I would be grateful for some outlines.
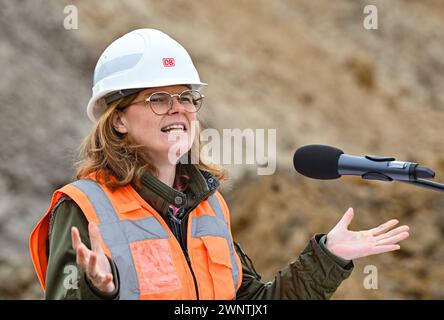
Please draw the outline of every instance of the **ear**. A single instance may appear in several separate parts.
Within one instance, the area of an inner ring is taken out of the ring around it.
[[[114,129],[120,133],[124,134],[128,133],[127,123],[125,118],[125,114],[122,112],[115,112],[112,117],[112,122]]]

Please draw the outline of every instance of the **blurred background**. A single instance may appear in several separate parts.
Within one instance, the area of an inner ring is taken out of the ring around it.
[[[2,123],[0,129],[0,299],[41,299],[43,295],[29,258],[28,237],[33,227],[46,211],[53,191],[73,179],[72,163],[75,149],[91,127],[85,111],[90,94],[93,70],[100,54],[111,41],[133,29],[144,27],[160,29],[180,42],[191,54],[203,81],[210,84],[204,91],[207,98],[201,115],[208,126],[214,128],[250,128],[277,129],[277,172],[270,176],[257,176],[255,166],[230,166],[231,179],[223,191],[230,206],[235,238],[252,259],[265,280],[272,280],[275,273],[295,259],[314,233],[328,233],[349,206],[355,208],[355,218],[350,227],[355,230],[371,228],[391,218],[396,218],[411,227],[410,238],[402,243],[400,251],[356,260],[353,274],[334,295],[333,299],[444,299],[444,194],[399,183],[372,182],[350,177],[332,181],[317,181],[302,177],[292,167],[292,153],[302,145],[317,143],[337,146],[351,155],[377,154],[420,163],[437,171],[437,181],[444,181],[444,127],[444,2],[439,0],[395,0],[389,1],[329,0],[195,0],[191,1],[103,0],[76,1],[52,0],[0,0],[0,106]],[[378,7],[378,31],[363,28],[364,8],[368,3]],[[378,271],[378,290],[368,290],[363,286],[365,265],[374,265]],[[78,30],[66,30],[63,24],[67,4],[78,7]]]

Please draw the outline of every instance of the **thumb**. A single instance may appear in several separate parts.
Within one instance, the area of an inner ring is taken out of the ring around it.
[[[338,225],[342,225],[345,229],[347,229],[351,222],[354,216],[354,212],[353,208],[350,207],[345,213],[339,222]]]
[[[93,222],[90,222],[88,226],[90,239],[91,243],[91,250],[97,253],[101,252],[101,248],[100,244],[102,240],[101,237],[100,232],[97,225]]]

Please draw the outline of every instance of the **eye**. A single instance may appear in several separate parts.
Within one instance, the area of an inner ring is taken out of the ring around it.
[[[163,93],[159,93],[151,96],[150,101],[151,103],[164,104],[168,104],[170,98],[169,95]]]
[[[180,102],[183,103],[189,104],[193,103],[193,98],[191,94],[189,93],[185,94],[180,97]]]

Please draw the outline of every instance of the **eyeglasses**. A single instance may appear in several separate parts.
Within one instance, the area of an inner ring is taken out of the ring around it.
[[[184,107],[187,112],[194,113],[198,111],[201,108],[204,96],[203,94],[196,90],[186,90],[179,94],[171,94],[167,92],[155,92],[149,95],[146,99],[130,103],[127,107],[131,105],[136,104],[143,102],[150,106],[151,110],[158,115],[164,115],[168,113],[172,108],[173,104],[173,97],[177,97],[180,104]]]

